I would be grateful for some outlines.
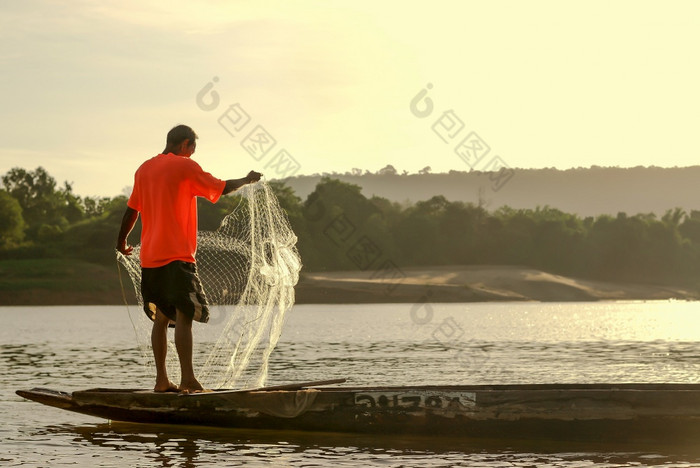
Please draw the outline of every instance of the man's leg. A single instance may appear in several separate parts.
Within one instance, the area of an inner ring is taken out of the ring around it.
[[[166,361],[167,349],[168,345],[167,340],[167,334],[169,319],[161,311],[157,309],[155,318],[152,330],[151,339],[156,369],[156,383],[154,389],[155,392],[176,391],[177,387],[170,382],[167,374]]]
[[[179,389],[184,392],[191,392],[204,389],[194,375],[192,359],[193,355],[192,324],[192,319],[185,314],[177,310],[175,333],[175,343],[179,358],[181,370],[181,381]]]

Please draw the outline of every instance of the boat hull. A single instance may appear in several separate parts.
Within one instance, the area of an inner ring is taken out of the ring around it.
[[[638,441],[645,440],[697,441],[700,434],[700,385],[670,384],[597,384],[590,385],[433,386],[411,387],[358,387],[308,388],[293,390],[234,392],[215,392],[191,395],[122,389],[94,389],[69,393],[40,389],[16,392],[21,396],[50,406],[116,421],[144,423],[196,425],[242,428],[396,434],[414,434],[468,437]]]

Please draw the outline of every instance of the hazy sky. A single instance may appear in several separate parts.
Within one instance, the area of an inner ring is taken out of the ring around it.
[[[214,1],[184,2],[140,0],[96,1],[4,0],[0,5],[0,64],[2,84],[0,174],[16,166],[32,169],[43,165],[59,182],[72,181],[78,195],[116,195],[133,182],[133,173],[141,162],[163,150],[166,132],[179,122],[191,125],[200,136],[195,157],[205,169],[222,178],[240,177],[254,168],[270,177],[365,168],[374,171],[388,164],[413,173],[428,165],[436,172],[486,168],[494,158],[510,167],[665,166],[694,165],[699,154],[700,82],[697,49],[700,39],[700,2],[588,1],[347,1]],[[427,99],[417,99],[412,113],[409,103],[430,84]],[[489,153],[473,145],[476,134]],[[276,145],[265,144],[264,138],[274,138]]]

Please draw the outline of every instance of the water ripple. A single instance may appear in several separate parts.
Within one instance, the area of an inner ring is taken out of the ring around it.
[[[103,424],[99,419],[36,405],[13,394],[17,388],[46,387],[67,391],[92,387],[150,387],[152,381],[134,341],[132,328],[117,309],[70,309],[24,310],[22,314],[8,313],[0,347],[0,368],[3,372],[0,433],[2,466],[141,466],[192,467],[198,466],[381,467],[553,467],[700,466],[700,447],[664,447],[578,444],[505,440],[469,440],[444,438],[261,431],[125,424]],[[658,313],[655,304],[648,312],[633,304],[633,312],[600,310],[589,304],[568,304],[555,309],[560,318],[568,306],[571,312],[587,319],[579,331],[562,329],[563,320],[552,322],[544,313],[553,308],[531,305],[512,313],[512,306],[457,306],[436,309],[434,326],[414,327],[404,306],[346,306],[330,312],[326,308],[301,308],[292,317],[271,360],[269,384],[347,377],[349,385],[391,385],[512,383],[697,382],[700,376],[700,352],[689,331],[673,328],[666,321],[679,319],[667,305]],[[439,326],[452,316],[464,332],[449,337]],[[31,327],[31,323],[49,324],[41,328]],[[206,343],[197,343],[198,350],[206,350]],[[91,314],[100,314],[100,321],[94,321]],[[71,327],[79,322],[80,333]]]

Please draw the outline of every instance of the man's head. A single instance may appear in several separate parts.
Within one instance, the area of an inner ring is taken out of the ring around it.
[[[197,135],[191,127],[184,125],[177,125],[168,132],[166,142],[166,147],[163,152],[164,154],[171,153],[182,156],[190,156],[195,152]]]

